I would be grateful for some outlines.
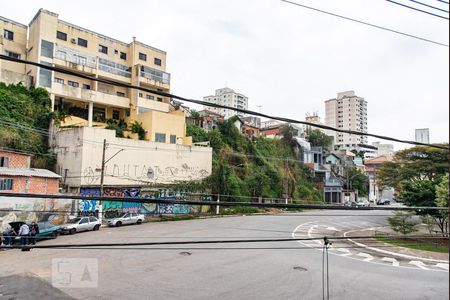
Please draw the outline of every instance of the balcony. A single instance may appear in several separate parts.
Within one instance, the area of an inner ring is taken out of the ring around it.
[[[53,82],[52,85],[51,92],[59,96],[60,96],[73,99],[81,100],[87,102],[94,101],[95,96],[95,92],[91,90],[79,88],[80,87],[75,87],[64,84],[59,83],[57,82]]]
[[[85,53],[79,52],[75,50],[68,48],[60,46],[56,46],[55,53],[54,61],[55,65],[85,73],[94,74],[96,67],[96,57]]]
[[[131,81],[131,67],[108,60],[100,58],[99,59],[99,63],[98,67],[99,71],[99,75],[106,77],[115,79],[128,82],[129,84]]]
[[[119,96],[80,88],[67,85],[55,82],[53,82],[51,92],[59,96],[70,99],[74,99],[85,102],[93,102],[95,103],[113,107],[128,108],[130,107],[130,102],[129,98]]]
[[[165,89],[169,89],[170,87],[170,74],[165,72],[164,72],[144,66],[138,66],[139,74],[139,82],[142,83],[149,85],[160,87]]]
[[[138,100],[138,104],[137,102],[138,107],[143,107],[149,109],[163,112],[168,113],[169,111],[169,104],[167,103],[147,99],[139,97]]]

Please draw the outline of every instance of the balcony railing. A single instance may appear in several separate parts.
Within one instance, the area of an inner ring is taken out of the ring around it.
[[[99,58],[99,69],[103,71],[121,76],[129,78],[131,78],[131,74],[130,67],[111,61],[105,59]]]
[[[56,46],[56,49],[55,58],[70,62],[75,64],[82,65],[92,68],[96,68],[96,57],[94,56],[89,55],[85,53],[79,52],[75,50],[61,46]]]
[[[165,84],[170,84],[170,74],[165,72],[164,72],[144,66],[140,66],[140,76],[151,80]]]

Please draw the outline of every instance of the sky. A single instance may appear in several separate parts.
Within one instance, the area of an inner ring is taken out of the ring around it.
[[[213,94],[215,90],[226,86],[249,97],[249,109],[272,115],[304,120],[306,113],[318,112],[324,121],[325,107],[324,101],[335,97],[338,92],[352,90],[368,102],[368,132],[414,141],[414,129],[429,128],[431,143],[449,141],[449,48],[373,28],[309,10],[277,0],[198,0],[94,1],[29,0],[25,1],[2,1],[0,15],[25,24],[29,23],[40,7],[59,14],[60,19],[128,43],[135,35],[138,40],[167,52],[167,72],[171,73],[171,92],[187,98],[198,99]],[[291,0],[299,3],[443,43],[449,44],[449,21],[402,7],[383,0]],[[422,2],[448,10],[448,6],[437,0],[422,0]],[[394,143],[396,150],[408,147],[403,144]],[[397,0],[410,6],[415,3],[405,0]],[[369,137],[369,142],[377,141]]]

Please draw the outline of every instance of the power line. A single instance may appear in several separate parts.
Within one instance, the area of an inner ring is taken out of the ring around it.
[[[285,0],[280,0],[280,1],[301,7],[322,13],[336,17],[359,23],[365,25],[369,26],[394,33],[409,37],[427,42],[438,45],[446,47],[450,47],[448,46],[450,45],[424,38],[414,35],[402,32],[385,27],[373,24],[363,21],[358,20],[337,14],[322,10],[308,6],[295,2],[293,2]]]
[[[414,141],[402,140],[396,138],[363,132],[341,129],[319,124],[312,123],[288,118],[273,116],[244,109],[217,104],[199,100],[190,99],[165,92],[153,90],[147,88],[102,78],[97,78],[76,72],[58,67],[54,67],[39,63],[15,58],[0,54],[0,59],[20,63],[31,65],[58,72],[86,79],[108,84],[134,89],[156,94],[164,97],[168,97],[179,100],[192,103],[219,108],[230,109],[245,114],[253,115],[265,118],[282,121],[288,123],[301,124],[328,130],[350,134],[357,135],[374,137],[379,139],[388,140],[396,142],[416,145],[427,146],[440,149],[449,150],[449,147],[433,144],[422,143]],[[282,1],[293,4],[298,5],[297,3],[281,0]]]
[[[449,2],[441,0],[436,0],[438,1],[446,4],[450,4]]]
[[[435,9],[441,11],[448,13],[449,13],[449,11],[444,9],[439,8],[425,3],[423,3],[419,1],[413,0],[408,0],[410,1],[424,6]]]
[[[419,207],[415,206],[407,207],[351,207],[335,205],[303,204],[284,204],[264,203],[242,202],[235,202],[223,201],[219,202],[215,201],[195,201],[191,200],[163,199],[138,198],[122,197],[108,197],[92,196],[56,194],[38,194],[16,193],[6,192],[8,193],[1,193],[1,196],[12,197],[51,199],[69,199],[90,200],[94,200],[116,202],[150,203],[173,204],[199,205],[224,206],[240,206],[270,208],[283,208],[316,209],[345,210],[375,210],[398,211],[425,210],[432,210],[439,211],[443,210],[447,211],[448,207]]]
[[[390,0],[385,0],[387,1],[400,6],[410,9],[420,12],[430,15],[440,18],[444,19],[449,20],[449,18],[432,13],[427,11],[412,7],[405,4],[404,4]]]

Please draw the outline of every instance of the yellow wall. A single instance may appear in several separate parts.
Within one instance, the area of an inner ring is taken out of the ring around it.
[[[185,121],[184,112],[163,113],[156,111],[150,111],[148,112],[142,113],[137,116],[137,121],[142,123],[142,125],[146,131],[146,139],[150,141],[155,141],[155,133],[161,133],[166,134],[166,144],[170,143],[170,135],[176,135],[176,137],[185,137]]]

